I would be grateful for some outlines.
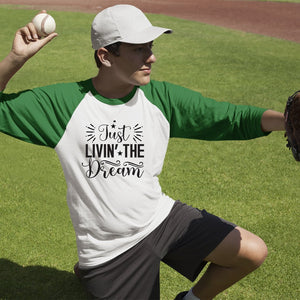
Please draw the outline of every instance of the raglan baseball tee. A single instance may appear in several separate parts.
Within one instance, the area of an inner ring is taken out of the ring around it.
[[[106,262],[122,253],[138,243],[163,222],[175,202],[162,192],[158,178],[162,168],[169,138],[176,137],[210,140],[221,140],[250,139],[265,135],[261,129],[261,119],[264,109],[249,106],[235,105],[225,102],[217,102],[191,90],[164,82],[151,81],[148,85],[136,88],[123,99],[107,99],[97,93],[90,79],[82,82],[58,84],[11,94],[0,93],[0,128],[2,132],[27,142],[54,148],[60,160],[67,184],[67,200],[73,225],[75,229],[80,267],[87,268]]]

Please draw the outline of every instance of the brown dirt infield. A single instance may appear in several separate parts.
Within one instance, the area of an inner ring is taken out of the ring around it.
[[[0,0],[0,4],[10,4],[27,5],[31,8],[38,9],[79,11],[96,13],[109,6],[122,3],[133,4],[148,13],[159,13],[197,21],[205,23],[269,36],[288,40],[300,43],[300,3],[271,2],[265,2],[238,0],[129,0],[125,1],[119,0],[25,0]]]

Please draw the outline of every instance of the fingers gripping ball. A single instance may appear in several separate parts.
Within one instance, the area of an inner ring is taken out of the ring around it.
[[[55,31],[56,27],[56,25],[55,21],[53,17],[46,13],[40,13],[35,16],[32,21],[37,31],[39,36],[43,37],[47,36]]]

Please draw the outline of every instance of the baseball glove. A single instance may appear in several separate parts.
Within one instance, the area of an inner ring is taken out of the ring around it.
[[[286,146],[291,150],[294,157],[296,161],[300,161],[300,91],[298,91],[291,95],[288,99],[286,105],[284,114],[285,118],[285,136],[287,139],[287,144]]]

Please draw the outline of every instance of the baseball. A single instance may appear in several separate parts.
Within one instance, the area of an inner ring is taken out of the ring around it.
[[[56,28],[56,24],[54,18],[48,14],[46,13],[39,13],[41,14],[37,14],[33,19],[32,22],[37,30],[39,35],[39,36],[43,37],[47,36],[53,32],[54,32]]]

